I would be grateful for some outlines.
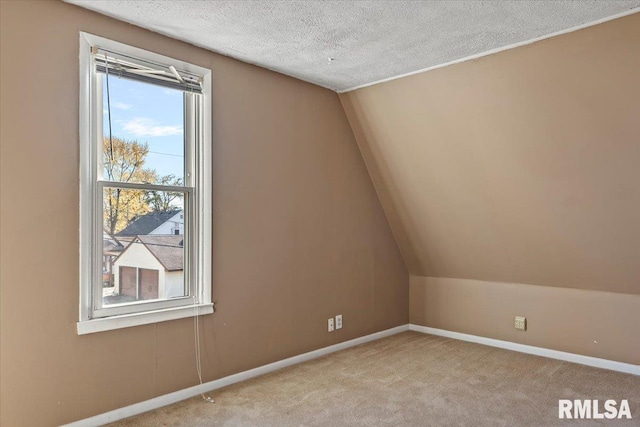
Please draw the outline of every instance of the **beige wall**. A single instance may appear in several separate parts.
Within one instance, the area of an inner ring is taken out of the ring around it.
[[[599,291],[471,280],[410,276],[410,322],[415,324],[530,345],[640,365],[640,341],[638,329],[640,322],[640,295],[632,295]],[[527,332],[514,330],[514,319],[516,315],[526,316],[527,320]]]
[[[600,25],[494,55],[342,94],[341,99],[411,275],[411,323],[640,364],[640,301],[640,13]],[[522,334],[513,328],[513,316],[526,315],[530,322],[530,330]]]
[[[187,319],[82,336],[76,334],[78,308],[78,31],[85,31],[213,69],[213,292],[217,313],[202,318],[204,381],[210,380],[408,322],[408,276],[336,93],[252,66],[57,1],[53,2],[2,2],[1,17],[1,243],[1,426],[55,425],[91,416],[196,384],[192,319]],[[343,313],[345,328],[330,334],[326,332],[326,318]]]
[[[640,13],[494,55],[346,93],[341,98],[411,274],[436,277],[450,277],[598,290],[634,294],[640,291]]]

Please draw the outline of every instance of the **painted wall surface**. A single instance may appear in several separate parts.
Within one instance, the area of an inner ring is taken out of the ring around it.
[[[640,323],[640,295],[633,295],[599,291],[458,279],[410,276],[410,322],[415,324],[546,348],[640,365],[640,339],[637,334]],[[514,329],[514,319],[516,315],[526,316],[527,320],[527,332]]]
[[[341,100],[412,277],[410,298],[412,323],[633,363],[640,363],[640,302],[640,47],[640,13],[494,55],[342,94]],[[513,329],[513,317],[518,314],[529,317],[530,330],[523,334]]]
[[[79,31],[84,31],[213,69],[213,292],[217,313],[201,317],[203,379],[207,381],[408,322],[408,275],[336,93],[170,39],[61,2],[1,2],[0,40],[1,118],[0,128],[1,341],[1,426],[50,426],[77,420],[197,384],[192,318],[81,336],[76,335],[78,312],[78,116],[78,63]],[[337,314],[344,314],[344,329],[327,334],[326,319]]]
[[[357,90],[340,96],[411,274],[423,276],[461,278],[640,294],[640,72],[640,12],[613,21],[501,53]]]

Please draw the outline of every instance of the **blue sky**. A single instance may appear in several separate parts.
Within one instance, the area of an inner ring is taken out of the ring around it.
[[[126,79],[111,75],[109,81],[111,109],[112,136],[149,144],[149,152],[145,164],[145,168],[156,170],[159,176],[171,174],[183,178],[184,163],[183,152],[183,95],[181,91],[171,89]],[[103,119],[105,137],[109,135],[107,107],[106,76],[103,76]]]

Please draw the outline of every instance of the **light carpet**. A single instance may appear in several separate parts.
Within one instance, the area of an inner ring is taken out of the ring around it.
[[[197,397],[115,423],[111,426],[475,426],[640,426],[640,377],[416,332],[406,332],[339,352],[211,392],[216,403],[208,403]],[[631,409],[633,420],[558,420],[558,399],[599,399],[601,404],[608,399],[628,399]]]

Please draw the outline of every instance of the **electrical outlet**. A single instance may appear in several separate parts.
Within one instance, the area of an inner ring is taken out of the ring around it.
[[[334,318],[329,318],[328,321],[328,332],[330,332],[334,331]]]
[[[341,314],[335,316],[335,329],[341,329],[343,325],[342,315]]]
[[[515,317],[515,321],[514,323],[515,329],[526,331],[526,317],[518,316]]]

